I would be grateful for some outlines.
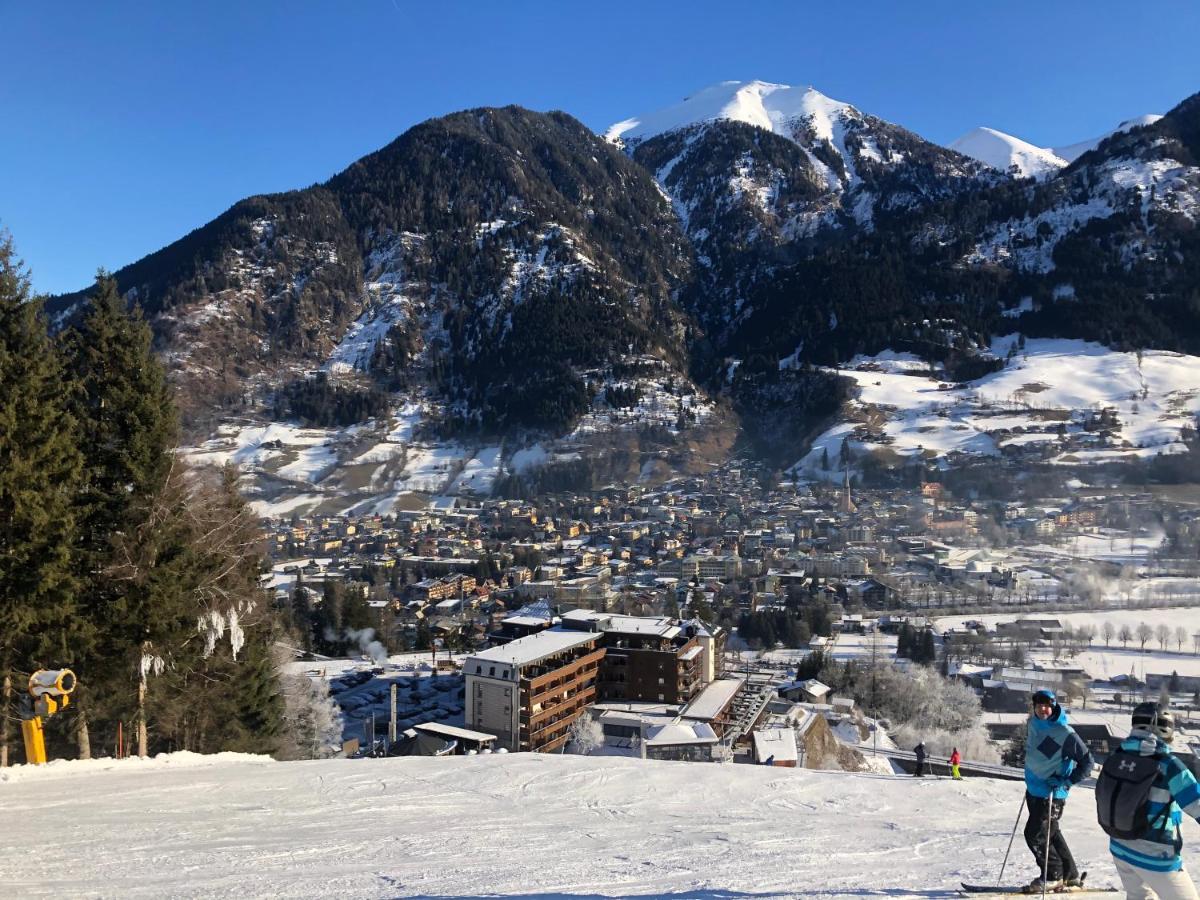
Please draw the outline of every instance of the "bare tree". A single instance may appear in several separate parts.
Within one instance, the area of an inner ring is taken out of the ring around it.
[[[1086,623],[1078,627],[1077,632],[1080,638],[1081,649],[1090,648],[1094,641],[1096,636],[1097,630],[1095,625],[1091,623]]]
[[[1133,631],[1128,624],[1122,624],[1119,629],[1117,636],[1120,641],[1121,641],[1123,648],[1126,648],[1129,641],[1133,639]]]
[[[1171,629],[1165,624],[1159,624],[1155,630],[1155,636],[1160,644],[1160,649],[1165,650],[1166,645],[1170,639],[1171,635]]]
[[[1147,623],[1143,622],[1138,625],[1135,633],[1140,645],[1140,649],[1144,652],[1146,643],[1153,637],[1154,631]]]
[[[1188,636],[1187,629],[1182,626],[1177,626],[1174,631],[1174,636],[1177,649],[1178,652],[1182,652],[1182,646],[1186,643]]]
[[[1105,620],[1102,625],[1101,630],[1105,642],[1105,646],[1108,647],[1116,633],[1116,629],[1111,620]]]

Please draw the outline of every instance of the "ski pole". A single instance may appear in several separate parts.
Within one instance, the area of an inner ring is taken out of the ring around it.
[[[997,886],[1000,886],[1003,882],[1004,873],[1011,850],[1016,831],[1020,821],[1021,816],[1024,811],[1027,797],[1023,795],[1021,803],[1019,807],[1017,817],[1012,830],[998,879]]]
[[[1048,878],[1048,864],[1050,851],[1051,835],[1051,831],[1053,820],[1054,792],[1052,790],[1048,798],[1048,805],[1046,825],[1046,845],[1042,877],[1042,900],[1045,900]]]

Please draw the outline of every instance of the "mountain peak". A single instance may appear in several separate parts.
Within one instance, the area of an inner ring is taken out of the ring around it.
[[[988,127],[977,127],[948,145],[950,149],[977,160],[1002,172],[1014,171],[1020,177],[1047,178],[1067,165],[1068,161],[1049,149],[1038,147],[1009,134]]]
[[[793,133],[787,124],[803,118],[809,118],[816,135],[829,138],[832,133],[831,118],[841,112],[854,109],[849,104],[829,98],[811,86],[792,86],[756,80],[719,82],[690,95],[678,104],[616,123],[604,132],[607,140],[641,141],[663,133],[717,120],[740,121],[788,137]]]

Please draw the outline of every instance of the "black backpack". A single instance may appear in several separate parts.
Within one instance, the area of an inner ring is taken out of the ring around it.
[[[1096,783],[1095,791],[1098,821],[1102,829],[1111,836],[1120,839],[1136,839],[1145,836],[1151,829],[1152,822],[1148,818],[1150,795],[1159,773],[1159,763],[1164,757],[1159,754],[1147,756],[1118,749],[1105,762]],[[1166,817],[1170,809],[1169,802],[1164,808],[1161,819]]]

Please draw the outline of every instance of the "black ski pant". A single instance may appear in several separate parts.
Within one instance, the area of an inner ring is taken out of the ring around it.
[[[1045,880],[1056,881],[1066,878],[1076,878],[1079,874],[1075,861],[1060,830],[1060,822],[1066,799],[1039,798],[1027,793],[1027,806],[1029,817],[1024,830],[1025,839]],[[1047,858],[1047,836],[1046,829],[1049,824],[1050,832],[1049,853]]]

